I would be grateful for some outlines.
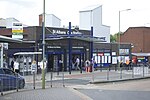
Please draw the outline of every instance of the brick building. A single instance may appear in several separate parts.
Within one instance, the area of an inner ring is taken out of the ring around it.
[[[132,50],[133,53],[137,53],[141,52],[146,53],[150,53],[150,27],[132,27],[128,28],[122,35],[121,33],[120,41],[123,43],[130,43],[134,46],[131,47],[133,47]]]
[[[132,45],[132,53],[143,54],[143,56],[137,56],[136,60],[137,59],[144,59],[145,61],[149,61],[146,59],[150,59],[150,57],[148,56],[150,52],[150,27],[132,27],[128,28],[122,35],[121,33],[120,39],[121,43],[131,43]],[[135,58],[134,55],[133,58]]]

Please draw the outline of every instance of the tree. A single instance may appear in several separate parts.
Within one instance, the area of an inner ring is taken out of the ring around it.
[[[110,37],[110,42],[116,42],[116,40],[114,36],[114,35],[111,34]]]
[[[113,42],[114,43],[115,41],[116,43],[119,35],[119,32],[117,34],[116,32],[113,36],[111,33],[110,38],[110,42]],[[120,32],[121,35],[123,33],[121,32]]]
[[[110,42],[114,42],[112,43],[116,42],[117,38],[117,34],[112,35],[111,33],[110,38]]]

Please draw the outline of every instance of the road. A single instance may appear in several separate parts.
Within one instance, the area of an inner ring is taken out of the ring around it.
[[[145,79],[143,80],[130,81],[114,83],[100,84],[93,85],[89,86],[94,88],[77,88],[75,89],[82,93],[86,95],[94,100],[150,100],[150,79]]]
[[[42,84],[41,81],[41,76],[37,77],[38,79],[35,84],[35,91],[33,88],[33,78],[32,76],[28,77],[29,79],[27,82],[24,90],[19,90],[19,92],[16,92],[16,90],[9,93],[4,93],[4,96],[0,96],[0,100],[130,100],[128,99],[135,100],[150,100],[150,78],[138,80],[125,81],[113,82],[94,84],[89,84],[89,82],[92,78],[92,74],[91,73],[87,74],[86,73],[84,74],[79,74],[69,75],[65,75],[65,78],[63,82],[63,80],[60,76],[56,78],[60,80],[48,80],[50,79],[49,75],[47,75],[46,80],[46,89],[41,89]],[[107,73],[96,73],[95,77],[96,76],[100,76],[104,78],[106,74]],[[118,73],[113,72],[113,74],[118,75]],[[64,87],[63,88],[63,83],[66,86]],[[52,84],[52,88],[51,86]]]
[[[101,89],[110,90],[110,89],[113,90],[121,90],[136,91],[150,91],[150,79],[143,79],[141,80],[136,80],[132,81],[134,80],[131,81],[121,82],[109,84],[102,85],[98,84],[97,86],[100,86]]]

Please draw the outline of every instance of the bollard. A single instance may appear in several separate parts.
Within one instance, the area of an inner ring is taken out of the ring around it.
[[[62,75],[63,87],[65,87],[64,82],[64,69],[63,67],[62,74]]]
[[[19,83],[18,80],[18,72],[17,74],[16,85],[16,91],[18,92]]]
[[[59,76],[59,67],[57,65],[57,76]]]
[[[94,82],[94,66],[93,64],[91,68],[93,69],[91,69],[92,71],[92,82]]]
[[[122,67],[120,67],[120,79],[122,79]]]
[[[51,69],[51,88],[52,86],[52,82],[53,74],[52,67]]]
[[[109,67],[107,70],[107,80],[109,80]]]
[[[143,78],[145,73],[144,68],[144,64],[143,66]]]
[[[33,89],[35,89],[35,72],[33,70]]]
[[[134,67],[132,67],[132,78],[134,78]]]
[[[3,80],[0,80],[0,82],[1,94],[3,97]]]
[[[80,72],[82,75],[82,66],[80,64]]]
[[[111,67],[109,64],[109,71],[111,70],[110,66]]]
[[[102,66],[101,64],[100,70],[102,73]]]

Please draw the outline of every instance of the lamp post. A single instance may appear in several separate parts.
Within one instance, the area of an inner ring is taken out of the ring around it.
[[[121,34],[120,27],[120,19],[121,17],[120,16],[121,12],[126,11],[132,10],[130,9],[126,9],[124,10],[119,11],[119,27],[118,40],[118,68],[120,68],[119,62],[120,60],[120,56],[119,58],[120,54],[120,32]]]
[[[43,0],[43,11],[42,20],[43,34],[43,39],[42,43],[43,47],[43,61],[42,59],[43,63],[42,76],[42,89],[45,89],[45,67],[46,67],[44,63],[45,57],[45,0]]]
[[[132,9],[127,9],[119,11],[119,34],[120,32],[120,13],[124,11],[128,11]]]

